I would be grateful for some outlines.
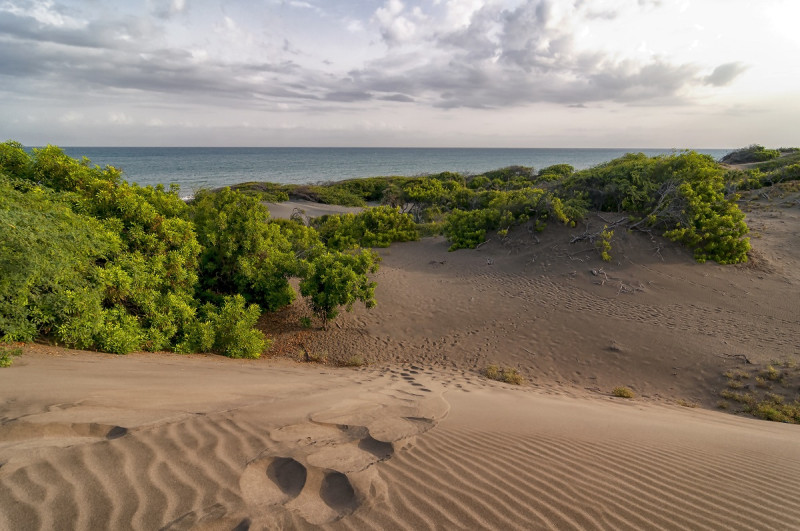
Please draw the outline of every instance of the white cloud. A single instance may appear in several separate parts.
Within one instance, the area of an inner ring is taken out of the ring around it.
[[[108,119],[110,123],[118,125],[129,125],[134,123],[134,120],[124,112],[117,111],[109,113]]]
[[[69,111],[59,116],[59,122],[67,124],[75,123],[83,120],[84,118],[83,114],[78,112],[73,111]]]
[[[375,18],[379,24],[381,33],[384,39],[390,46],[403,43],[412,39],[415,35],[417,28],[416,22],[410,19],[413,17],[419,18],[422,12],[418,10],[410,13],[411,17],[407,16],[404,12],[406,7],[401,0],[387,0],[383,7],[378,8],[375,13]]]
[[[0,7],[0,11],[5,11],[12,14],[31,18],[42,24],[50,26],[72,29],[86,28],[87,21],[77,19],[58,11],[55,3],[51,0],[34,0],[29,2],[20,2],[6,1]]]
[[[186,7],[186,1],[184,0],[173,0],[170,8],[173,13],[179,13],[184,11]]]

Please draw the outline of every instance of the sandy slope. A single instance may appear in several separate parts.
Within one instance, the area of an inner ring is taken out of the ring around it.
[[[378,307],[343,315],[331,331],[308,333],[298,326],[302,303],[265,323],[266,332],[278,335],[278,351],[291,354],[299,339],[305,348],[339,359],[359,352],[366,360],[396,363],[425,362],[436,366],[481,371],[492,362],[519,368],[533,386],[563,393],[609,392],[614,386],[627,385],[646,398],[656,400],[684,400],[713,408],[725,381],[722,372],[745,365],[744,357],[756,364],[788,360],[800,365],[800,296],[800,265],[800,211],[796,208],[751,212],[749,220],[754,232],[753,243],[758,260],[743,266],[721,266],[715,263],[697,264],[685,249],[664,240],[651,240],[646,234],[615,231],[611,264],[602,261],[590,243],[568,243],[587,229],[552,226],[538,236],[520,228],[504,242],[493,239],[476,250],[447,251],[447,243],[440,238],[400,244],[379,251],[383,260],[377,279]],[[591,218],[591,230],[602,228],[605,220]]]
[[[376,308],[343,315],[327,332],[300,328],[301,302],[262,323],[276,338],[275,352],[294,355],[301,349],[336,360],[359,354],[371,364],[358,370],[299,364],[280,356],[249,362],[202,355],[136,354],[123,357],[33,345],[8,369],[0,370],[0,529],[263,529],[327,527],[353,529],[798,529],[800,513],[800,427],[759,421],[713,410],[727,370],[773,361],[800,362],[800,268],[800,209],[750,205],[756,261],[742,268],[695,263],[684,249],[640,234],[616,233],[612,263],[601,262],[590,245],[567,243],[585,228],[553,228],[537,236],[521,228],[505,241],[492,240],[477,250],[449,253],[442,239],[428,239],[383,249]],[[528,382],[520,388],[489,382],[478,374],[489,362],[520,368]],[[610,389],[626,384],[640,395],[632,401],[609,397]],[[675,406],[677,400],[697,403],[707,409]],[[593,229],[614,218],[589,220]],[[775,387],[790,394],[798,389]]]
[[[302,528],[324,525],[349,529],[504,528],[601,529],[771,529],[792,528],[800,519],[800,501],[790,493],[800,490],[800,450],[797,427],[745,419],[712,412],[602,398],[586,399],[547,396],[532,390],[489,383],[464,372],[423,366],[342,370],[167,355],[134,355],[122,358],[90,353],[72,353],[69,357],[31,351],[11,370],[0,373],[4,398],[0,446],[0,529],[249,529]]]
[[[358,207],[347,207],[336,205],[330,205],[303,200],[295,200],[276,203],[266,203],[271,216],[275,218],[289,219],[292,214],[295,210],[311,218],[329,214],[352,213],[360,212],[364,208]]]

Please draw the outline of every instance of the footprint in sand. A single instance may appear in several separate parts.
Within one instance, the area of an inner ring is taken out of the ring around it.
[[[270,439],[276,444],[269,449],[269,455],[262,455],[248,464],[240,479],[242,495],[251,513],[255,515],[273,513],[277,507],[282,507],[314,526],[336,521],[365,505],[376,503],[386,496],[386,486],[373,465],[391,458],[396,452],[412,443],[417,436],[433,428],[447,413],[449,406],[442,398],[441,393],[424,397],[418,396],[412,401],[397,399],[397,393],[410,383],[421,390],[433,393],[416,382],[405,381],[397,388],[380,386],[360,398],[309,415],[307,422],[278,428],[270,432]]]

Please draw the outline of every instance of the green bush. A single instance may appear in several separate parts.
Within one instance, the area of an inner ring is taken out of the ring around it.
[[[378,256],[366,249],[356,253],[334,251],[318,251],[306,264],[300,286],[301,294],[306,297],[313,312],[321,319],[324,328],[327,322],[337,316],[340,307],[344,307],[347,311],[351,310],[355,302],[360,301],[370,308],[376,305],[374,294],[376,284],[370,281],[367,274],[377,271]]]
[[[443,233],[451,243],[449,251],[465,248],[473,248],[486,240],[486,231],[498,228],[500,221],[500,212],[496,209],[483,209],[470,211],[454,210],[446,217]]]
[[[556,164],[544,168],[540,170],[536,177],[536,182],[555,181],[571,176],[574,172],[574,167],[568,164]]]
[[[720,161],[728,164],[738,164],[760,162],[768,161],[779,157],[780,153],[778,150],[766,149],[763,145],[754,144],[734,151],[724,156]]]
[[[41,333],[48,333],[62,325],[68,317],[68,299],[75,290],[87,289],[98,302],[102,295],[102,286],[98,280],[99,264],[115,256],[121,249],[120,236],[93,218],[75,213],[53,193],[38,186],[27,193],[18,192],[5,180],[0,177],[0,225],[3,235],[0,247],[0,341],[30,341]]]
[[[358,247],[387,247],[394,242],[411,241],[420,238],[412,217],[408,214],[402,214],[399,209],[385,206],[368,209],[358,214],[344,214],[323,216],[314,221],[314,225],[318,230],[320,238],[330,249],[343,250]]]
[[[290,221],[272,222],[255,189],[249,195],[227,189],[214,192],[201,191],[189,207],[179,197],[177,187],[141,187],[124,182],[118,169],[93,167],[87,159],[73,160],[53,145],[27,154],[17,142],[0,143],[0,227],[4,236],[0,244],[0,338],[6,341],[30,340],[38,336],[50,337],[69,346],[96,349],[122,354],[134,350],[214,351],[232,357],[256,357],[269,345],[261,332],[253,328],[261,312],[259,304],[272,310],[288,304],[295,297],[288,278],[302,275],[306,293],[327,321],[342,306],[349,309],[357,299],[374,305],[374,285],[365,276],[377,268],[373,254],[345,254],[326,251],[315,229]],[[378,233],[374,237],[379,244],[387,231],[393,240],[416,233],[412,223],[390,208],[362,218]],[[381,194],[379,182],[371,194]]]
[[[226,297],[220,309],[208,308],[206,316],[214,331],[213,351],[232,358],[259,358],[262,352],[268,348],[271,344],[260,330],[254,328],[261,314],[260,308],[255,304],[246,305],[244,297],[237,295]]]
[[[192,203],[188,218],[193,221],[202,250],[200,257],[200,287],[208,300],[219,300],[220,296],[240,293],[249,301],[271,310],[277,309],[290,303],[295,297],[287,279],[298,274],[298,262],[293,244],[281,230],[287,225],[269,222],[269,210],[256,198],[226,188],[216,192],[199,191]]]
[[[702,262],[710,259],[722,264],[739,263],[747,260],[747,253],[750,249],[749,239],[744,236],[750,231],[744,221],[744,214],[732,199],[726,199],[724,192],[723,171],[707,157],[692,153],[665,160],[664,164],[669,166],[669,173],[679,182],[671,213],[663,212],[674,220],[674,227],[664,233],[665,237],[685,244],[694,251],[695,259]]]
[[[21,355],[23,351],[19,348],[11,348],[3,344],[0,344],[0,368],[6,368],[11,366],[13,362],[13,358]]]

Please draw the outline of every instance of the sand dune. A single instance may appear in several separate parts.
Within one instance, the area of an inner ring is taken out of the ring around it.
[[[0,529],[215,529],[748,529],[797,529],[800,517],[800,433],[797,426],[765,422],[714,410],[728,369],[743,370],[776,361],[800,363],[800,307],[795,293],[800,279],[799,213],[794,209],[753,210],[748,220],[756,233],[754,262],[740,268],[695,263],[684,249],[642,234],[618,234],[611,263],[602,262],[593,249],[566,243],[585,228],[554,228],[538,236],[521,229],[504,240],[493,239],[477,250],[449,253],[443,239],[428,239],[383,249],[376,308],[342,315],[328,331],[302,329],[298,318],[306,310],[301,302],[264,320],[263,327],[276,338],[274,358],[250,361],[198,355],[136,354],[123,357],[30,344],[10,369],[0,370]],[[299,347],[331,360],[360,355],[371,364],[355,370],[288,361]],[[528,381],[520,387],[492,382],[479,375],[490,362],[518,368]],[[634,401],[610,397],[611,388],[626,384],[638,394]],[[796,393],[788,379],[773,392]]]
[[[620,399],[556,397],[483,380],[467,372],[420,366],[329,370],[317,367],[235,362],[200,356],[134,355],[122,359],[88,352],[59,358],[48,352],[29,352],[14,371],[3,371],[3,396],[18,396],[27,414],[12,419],[15,404],[3,404],[3,437],[0,443],[0,529],[289,529],[327,526],[350,529],[505,528],[534,529],[789,529],[800,520],[800,503],[792,493],[800,489],[800,450],[797,427],[740,418],[708,411],[626,402]],[[64,423],[66,410],[74,419],[89,415],[135,419],[125,425]],[[175,385],[163,375],[171,374],[186,385]],[[66,380],[63,373],[78,369],[80,375]],[[137,382],[147,382],[146,392],[138,392]]]

